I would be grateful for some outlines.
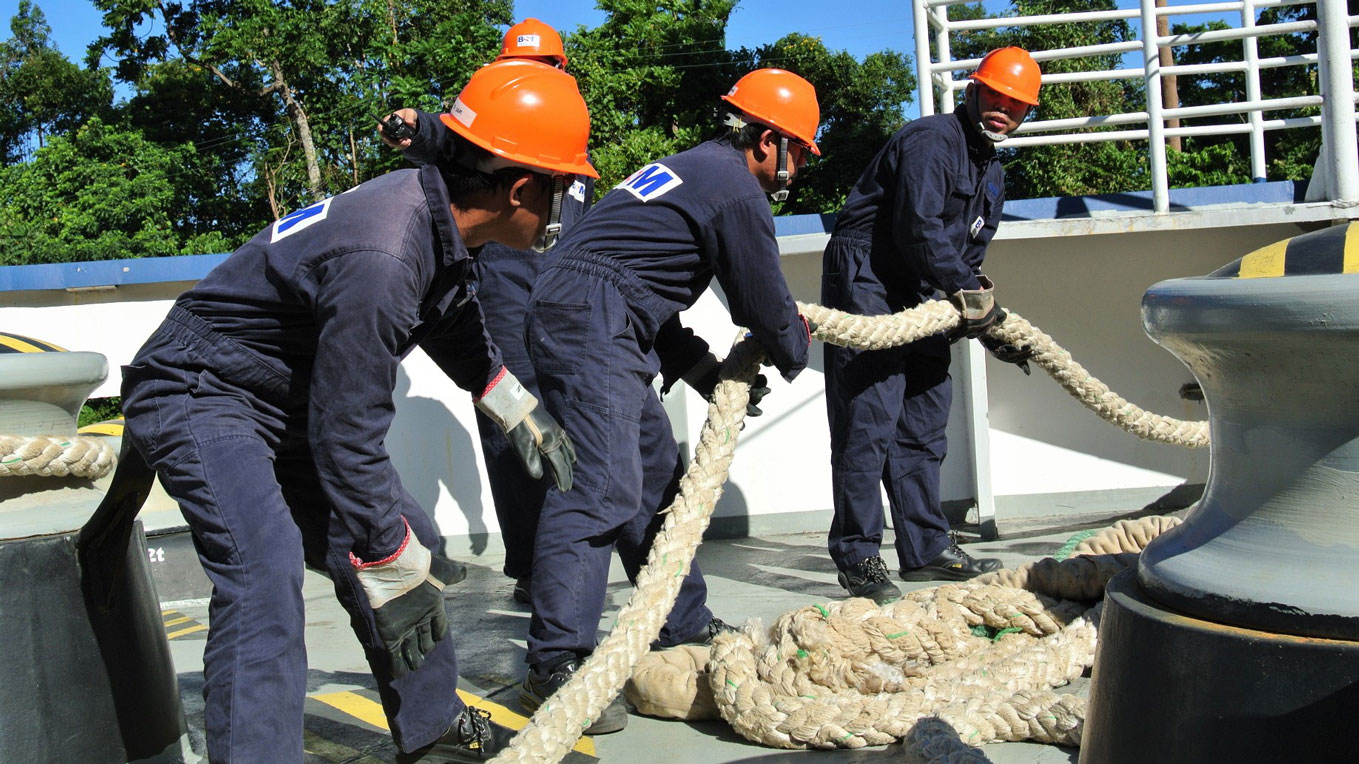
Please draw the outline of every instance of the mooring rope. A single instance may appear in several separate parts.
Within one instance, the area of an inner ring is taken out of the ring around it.
[[[744,418],[751,383],[765,352],[749,340],[739,340],[726,360],[691,461],[627,603],[618,614],[614,628],[570,680],[543,705],[495,762],[560,762],[598,713],[616,697],[670,612],[726,480]],[[1062,622],[1051,609],[1032,605],[996,615],[1006,628],[1017,626],[1032,638],[1034,629],[1047,636],[1042,647],[1018,650],[963,676],[943,672],[929,679],[924,692],[885,694],[872,701],[881,705],[860,713],[892,721],[887,729],[844,730],[844,721],[815,725],[816,719],[839,719],[834,710],[847,702],[848,691],[834,691],[822,698],[782,700],[786,708],[771,711],[786,718],[794,703],[799,707],[792,733],[781,720],[778,734],[802,745],[884,744],[904,736],[917,720],[933,715],[959,730],[969,725],[962,741],[1036,739],[1078,745],[1083,701],[1045,691],[1016,691],[1003,703],[973,707],[955,700],[950,706],[934,699],[953,699],[962,687],[980,683],[995,693],[1021,674],[1038,672],[1055,686],[1077,676],[1093,658],[1096,610],[1073,616],[1054,634],[1041,631]],[[1090,409],[1138,436],[1189,447],[1207,445],[1207,423],[1184,422],[1148,413],[1120,398],[1077,364],[1047,336],[1012,312],[1003,323],[989,329],[993,337],[1034,348],[1033,360]],[[799,309],[816,324],[815,339],[861,349],[878,349],[904,344],[956,327],[961,317],[948,301],[933,301],[889,316],[858,316],[800,302]],[[720,636],[714,643],[714,655],[732,655],[733,667],[711,677],[715,688],[745,683],[747,697],[754,698],[765,685],[740,656],[755,648],[752,636],[744,633]],[[995,643],[997,649],[1022,641],[1012,631]],[[961,618],[986,616],[958,607]],[[966,658],[941,665],[966,664]],[[746,723],[736,714],[733,726]]]
[[[0,435],[0,477],[15,476],[32,476],[57,477],[72,476],[93,479],[102,477],[109,472],[115,461],[113,450],[104,439],[81,436],[30,436]]]

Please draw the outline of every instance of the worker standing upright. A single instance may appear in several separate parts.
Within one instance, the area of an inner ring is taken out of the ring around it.
[[[898,348],[868,351],[825,345],[826,399],[830,432],[834,514],[827,544],[841,583],[851,594],[884,603],[901,598],[879,553],[884,529],[881,489],[886,486],[902,577],[907,580],[965,580],[1000,567],[998,559],[974,559],[956,543],[940,504],[939,471],[946,452],[945,432],[951,401],[950,342],[981,336],[998,315],[990,280],[980,273],[984,255],[1000,221],[1004,199],[1004,172],[994,148],[1021,124],[1038,101],[1041,72],[1029,53],[1014,46],[989,52],[970,76],[963,103],[951,113],[919,118],[900,129],[870,162],[848,197],[823,255],[822,305],[856,314],[881,316],[917,306],[939,294],[954,302],[963,315],[960,327],[949,336],[935,335]],[[1012,363],[1023,362],[1031,351],[982,339],[994,356]]]

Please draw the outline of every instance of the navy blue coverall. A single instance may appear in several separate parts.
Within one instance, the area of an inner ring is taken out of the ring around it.
[[[605,599],[611,548],[616,546],[630,580],[635,580],[660,524],[659,511],[669,505],[678,488],[678,450],[652,381],[659,372],[670,382],[690,369],[707,351],[707,344],[679,324],[678,313],[693,305],[715,276],[726,293],[734,322],[748,327],[786,379],[792,379],[805,366],[810,338],[779,270],[779,255],[767,196],[748,170],[744,153],[723,142],[711,141],[642,168],[602,198],[553,251],[534,288],[527,326],[529,352],[548,411],[570,432],[578,454],[572,491],[548,493],[539,523],[533,569],[532,606],[527,662],[535,665],[571,652],[584,656],[593,649]],[[660,637],[663,644],[676,644],[707,627],[712,618],[698,565],[693,565]]]
[[[502,353],[505,366],[531,394],[539,397],[536,377],[525,346],[524,327],[532,286],[547,259],[545,254],[530,250],[517,250],[496,242],[484,244],[472,262],[470,278],[486,323],[486,329]],[[500,426],[478,410],[476,417],[487,477],[505,549],[504,574],[518,579],[531,574],[534,539],[541,508],[552,479],[549,474],[538,480],[529,478]],[[437,115],[417,111],[416,133],[403,155],[416,164],[433,163],[455,135],[440,124]],[[564,197],[560,220],[564,234],[588,209],[593,197],[593,178],[579,177]]]
[[[182,508],[206,573],[214,584],[204,664],[207,747],[212,762],[301,762],[307,669],[302,590],[304,563],[326,570],[366,652],[397,745],[406,751],[439,738],[464,707],[454,692],[458,674],[452,638],[441,640],[420,669],[394,680],[365,595],[348,556],[374,561],[391,555],[406,537],[403,516],[426,547],[438,543],[432,521],[403,488],[383,443],[394,415],[393,392],[400,360],[418,345],[463,389],[481,392],[501,365],[500,354],[485,332],[478,305],[465,283],[471,257],[459,236],[444,183],[433,166],[393,172],[283,217],[245,244],[182,296],[123,373],[123,403],[128,434]]]
[[[823,256],[821,304],[856,314],[887,315],[962,289],[976,289],[983,256],[1001,218],[1005,175],[993,147],[968,121],[962,105],[953,113],[920,118],[899,129],[870,163],[848,197]],[[826,397],[831,440],[834,517],[828,539],[829,554],[842,571],[879,554],[884,527],[880,485],[886,486],[901,565],[910,569],[927,564],[947,548],[949,527],[940,505],[939,470],[947,449],[945,433],[951,400],[949,341],[940,334],[897,348],[864,352],[825,344]]]

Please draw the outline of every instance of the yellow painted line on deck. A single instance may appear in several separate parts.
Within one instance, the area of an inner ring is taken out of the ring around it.
[[[304,728],[304,751],[308,753],[338,764],[384,764],[382,760],[362,753],[346,746],[330,741]]]
[[[164,621],[163,625],[166,627],[174,626],[194,620],[188,616],[183,616]]]
[[[1286,239],[1266,246],[1247,254],[1241,261],[1238,278],[1256,278],[1279,277],[1284,275],[1286,251],[1290,240]]]
[[[202,631],[207,630],[208,626],[201,624],[195,624],[194,626],[167,633],[167,639],[174,639],[178,637]]]
[[[389,730],[385,715],[380,704],[354,692],[342,691],[341,692],[317,694],[309,696],[361,721],[384,730]],[[501,705],[458,689],[457,695],[468,705],[474,705],[489,712],[493,721],[511,729],[520,730],[527,724],[528,718]],[[596,754],[592,737],[585,736],[578,740],[573,750],[594,757]]]

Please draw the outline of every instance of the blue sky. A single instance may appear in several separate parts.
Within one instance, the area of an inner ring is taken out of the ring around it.
[[[890,48],[914,56],[913,20],[910,0],[851,0],[839,3],[835,14],[827,14],[825,0],[742,0],[731,17],[727,29],[727,46],[732,49],[744,47],[753,48],[772,42],[789,33],[796,32],[820,37],[830,50],[846,50],[860,59],[873,52]],[[32,0],[44,12],[56,47],[72,61],[83,62],[86,46],[102,33],[101,14],[90,0]],[[593,0],[514,0],[516,18],[536,17],[564,31],[572,31],[579,25],[594,27],[603,21],[604,13],[597,9]],[[0,0],[0,17],[5,25],[2,35],[9,38],[8,22],[17,12],[18,0]],[[919,117],[919,107],[912,101],[907,107],[907,117]]]
[[[861,58],[868,53],[889,48],[911,54],[914,45],[911,13],[909,0],[853,0],[839,4],[834,15],[825,14],[825,0],[743,0],[732,16],[727,31],[729,48],[756,47],[794,31],[819,36],[831,50],[846,50]],[[57,47],[70,59],[83,60],[85,46],[101,33],[101,14],[89,0],[32,0],[44,11]],[[574,30],[577,25],[595,26],[605,18],[591,0],[515,0],[516,18],[536,17],[564,31]],[[0,0],[0,13],[5,23],[4,36],[9,37],[8,22],[17,11],[18,0]]]

